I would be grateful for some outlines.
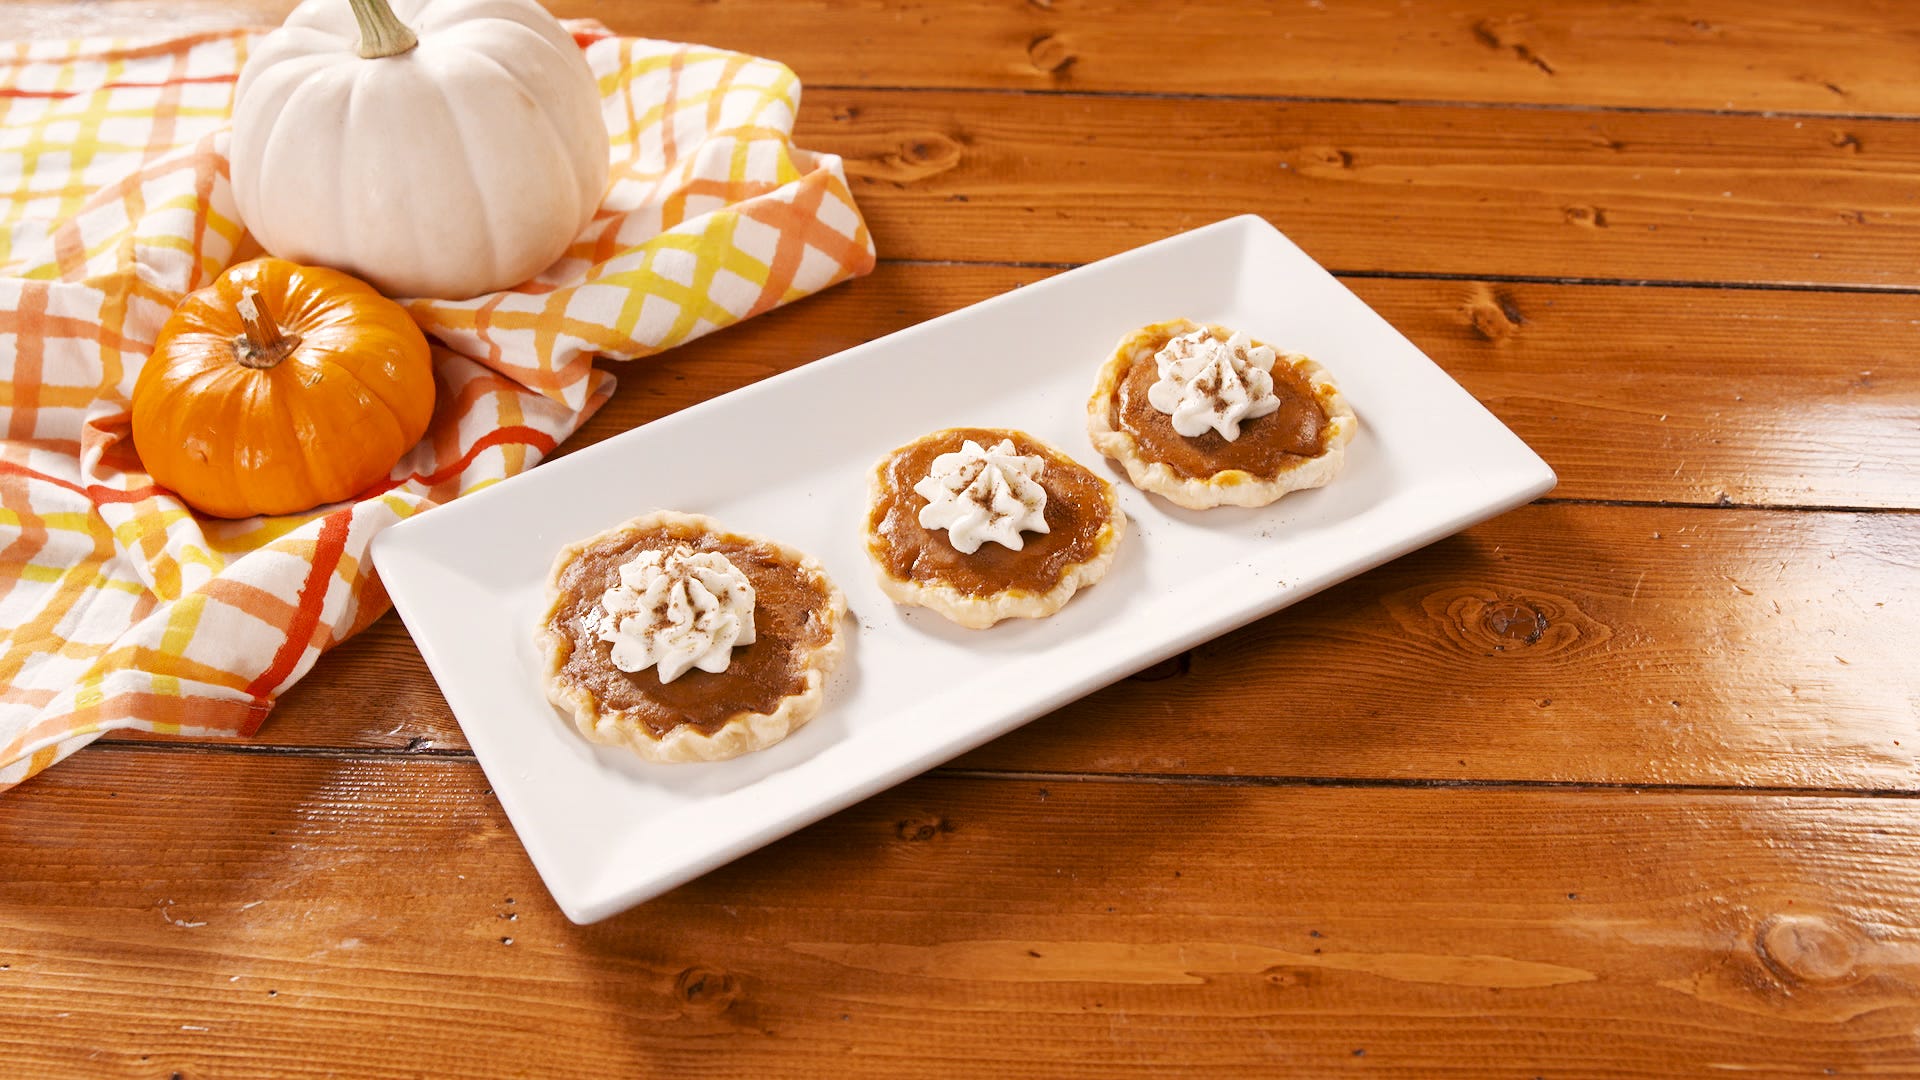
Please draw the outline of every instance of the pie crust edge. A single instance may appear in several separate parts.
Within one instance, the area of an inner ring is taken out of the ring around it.
[[[1324,448],[1319,455],[1283,466],[1274,476],[1261,477],[1240,469],[1227,469],[1203,478],[1182,477],[1164,463],[1146,458],[1132,434],[1113,425],[1109,417],[1111,401],[1134,361],[1134,353],[1144,341],[1168,332],[1182,333],[1201,328],[1231,335],[1231,328],[1181,319],[1147,325],[1125,335],[1102,364],[1088,406],[1088,434],[1095,449],[1122,465],[1134,486],[1162,496],[1184,508],[1202,510],[1224,505],[1255,507],[1269,505],[1290,492],[1324,486],[1336,476],[1344,461],[1345,448],[1358,430],[1358,421],[1325,368],[1307,356],[1275,349],[1277,362],[1286,362],[1306,377],[1327,418]]]
[[[728,531],[711,517],[674,511],[654,511],[561,548],[546,579],[550,600],[542,615],[536,636],[545,661],[544,682],[549,700],[571,714],[576,728],[591,742],[627,748],[645,760],[660,763],[717,761],[773,746],[812,719],[823,706],[826,679],[845,654],[843,626],[847,610],[845,597],[815,558],[775,540]],[[736,713],[710,735],[688,725],[679,725],[658,738],[627,710],[603,710],[590,692],[560,676],[571,647],[567,638],[549,627],[564,600],[558,581],[565,568],[584,551],[614,537],[675,526],[696,528],[713,535],[764,546],[825,587],[828,637],[823,643],[803,649],[801,691],[782,697],[771,713]]]
[[[867,512],[863,527],[867,552],[876,569],[877,582],[883,593],[900,605],[927,607],[967,629],[984,629],[1010,618],[1042,619],[1062,609],[1079,590],[1101,581],[1112,562],[1129,523],[1111,483],[1088,470],[1099,482],[1109,518],[1095,538],[1095,552],[1091,558],[1066,565],[1059,581],[1045,593],[1010,588],[983,595],[970,594],[942,581],[924,582],[896,577],[881,563],[880,552],[888,542],[874,529],[873,512],[885,492],[888,465],[905,450],[955,429],[947,428],[924,435],[887,453],[870,473]],[[1086,468],[1047,442],[1023,431],[1018,434],[1082,469]],[[988,429],[1013,434],[1013,429]]]

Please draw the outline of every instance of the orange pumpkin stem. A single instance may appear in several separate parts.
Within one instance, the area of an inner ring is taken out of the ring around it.
[[[244,289],[236,307],[245,329],[244,335],[233,339],[235,358],[243,366],[254,369],[270,369],[285,360],[301,343],[300,335],[284,333],[268,312],[257,289]]]

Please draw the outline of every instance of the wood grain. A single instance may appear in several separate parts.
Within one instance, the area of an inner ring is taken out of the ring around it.
[[[5,795],[0,830],[0,1039],[11,1072],[32,1077],[613,1076],[1332,1075],[1578,1077],[1920,1075],[1920,759],[1920,589],[1920,270],[1920,126],[1913,57],[1920,7],[1881,0],[1697,0],[1684,6],[1583,1],[1112,4],[1088,0],[737,0],[675,5],[565,0],[554,9],[624,31],[745,49],[786,60],[809,86],[796,141],[845,158],[887,266],[873,276],[622,373],[623,389],[574,447],[900,327],[1181,229],[1249,210],[1267,215],[1377,307],[1557,466],[1564,500],[1507,514],[1098,693],[983,749],[602,925],[574,928],[551,906],[403,628],[391,616],[326,657],[243,747],[107,741]],[[0,37],[179,32],[279,20],[290,0],[25,2],[7,4]],[[1723,283],[1761,288],[1616,288],[1578,280]]]
[[[1795,506],[1920,507],[1920,296],[1559,285],[1359,278],[1346,282],[1556,467],[1561,498]],[[623,383],[615,399],[568,444],[570,451],[774,374],[1046,277],[1052,271],[1009,267],[883,264],[876,273],[646,362],[613,366]]]
[[[1561,478],[1554,497],[1772,506],[1920,507],[1920,297],[1711,289],[1568,287],[1500,283],[1349,280],[1349,285],[1422,348],[1552,464]]]
[[[961,759],[960,766],[1078,771],[1567,781],[1920,790],[1920,688],[1907,658],[1920,634],[1920,598],[1910,584],[1920,563],[1920,530],[1911,516],[1644,510],[1564,505],[1527,508],[1440,543],[1193,651],[1184,662],[1108,689]]]
[[[811,0],[734,0],[695,4],[644,4],[636,0],[555,0],[548,6],[561,16],[597,18],[620,32],[710,44],[783,59],[811,86],[846,85],[1470,101],[1594,106],[1920,114],[1909,42],[1920,26],[1914,7],[1891,0],[1839,0],[1814,6],[1789,0],[1695,0],[1685,5],[1495,0],[1459,6],[1368,0],[1277,5],[1255,0],[1212,0],[1175,6],[1065,0],[940,0]],[[149,0],[104,0],[82,3],[12,2],[0,36],[40,37],[152,31],[163,12],[169,29],[194,30],[242,23],[273,25],[292,7],[290,0],[190,1],[160,6]]]
[[[573,927],[549,904],[473,764],[265,758],[124,750],[86,755],[13,792],[0,823],[0,1005],[15,1073],[98,1077],[643,1075],[695,1071],[705,1075],[933,1077],[1004,1069],[1021,1076],[1226,1075],[1359,1069],[1388,1076],[1813,1074],[1913,1075],[1920,1067],[1920,932],[1910,900],[1920,888],[1920,833],[1909,800],[1603,792],[1397,791],[934,778],[912,782],[629,913],[590,928]]]
[[[993,770],[1390,779],[1511,780],[1920,791],[1920,687],[1912,675],[1910,642],[1920,639],[1920,598],[1910,584],[1920,561],[1920,532],[1910,514],[1770,513],[1551,505],[1522,509],[1390,564],[1089,697],[960,759],[958,766]],[[465,742],[403,627],[391,616],[322,659],[248,745],[359,747],[465,752]]]
[[[1920,288],[1911,254],[1920,240],[1920,126],[1855,117],[1678,114],[1346,103],[816,88],[806,95],[796,136],[803,146],[844,154],[883,256],[892,258],[1081,263],[1243,210],[1268,215],[1324,264],[1346,270]],[[873,25],[891,13],[910,28],[932,23],[926,9],[853,13]],[[1102,23],[1130,36],[1149,15],[1102,14]],[[648,23],[640,11],[610,8],[602,17]],[[844,39],[814,35],[831,50],[846,51]],[[20,23],[44,29],[34,11],[28,8]]]
[[[1265,215],[1323,264],[1336,270],[1920,287],[1911,253],[1920,236],[1920,125],[1886,121],[1345,104],[830,89],[807,93],[795,135],[803,146],[843,154],[883,257],[1028,262],[1085,262],[1242,211]]]
[[[1911,6],[1885,0],[1851,0],[1815,6],[1785,0],[1623,5],[1602,0],[1512,0],[1446,5],[1381,1],[1275,4],[1252,0],[1213,0],[1169,6],[1073,0],[854,3],[732,0],[645,10],[649,34],[711,43],[780,57],[815,84],[1299,96],[1868,113],[1920,113],[1910,43],[1920,16]],[[602,18],[617,26],[626,13],[610,4]]]

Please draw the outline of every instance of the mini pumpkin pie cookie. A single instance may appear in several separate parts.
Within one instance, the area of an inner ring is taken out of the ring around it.
[[[1088,408],[1089,433],[1095,448],[1124,467],[1133,484],[1193,510],[1223,505],[1263,506],[1294,490],[1323,486],[1336,475],[1359,422],[1324,369],[1306,356],[1282,353],[1229,328],[1181,320],[1148,325],[1125,336],[1102,366]]]
[[[984,628],[1007,618],[1042,618],[1059,610],[1079,590],[1104,576],[1127,525],[1112,486],[1060,451],[1021,431],[956,427],[932,433],[888,454],[872,473],[865,542],[884,593],[901,604],[925,606],[968,628]]]
[[[550,603],[537,635],[546,660],[546,687],[550,700],[571,712],[578,730],[591,741],[626,747],[651,762],[722,760],[774,744],[811,719],[823,704],[825,678],[843,654],[844,598],[815,559],[773,541],[728,532],[706,517],[662,510],[567,546],[558,554],[549,577]]]

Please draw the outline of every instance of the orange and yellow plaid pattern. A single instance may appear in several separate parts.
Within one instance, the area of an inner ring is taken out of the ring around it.
[[[376,491],[302,515],[226,522],[198,518],[142,471],[129,434],[129,392],[164,320],[185,293],[208,285],[227,265],[258,253],[235,212],[224,155],[235,79],[258,32],[232,31],[154,42],[35,42],[0,50],[0,675],[0,790],[24,780],[111,729],[246,735],[256,731],[278,695],[304,675],[321,653],[374,620],[388,605],[366,555],[370,537],[391,523],[534,466],[611,394],[613,382],[591,359],[644,357],[871,269],[875,254],[837,158],[796,149],[789,141],[800,85],[784,65],[729,52],[614,36],[590,23],[573,27],[601,89],[613,147],[612,184],[602,209],[560,263],[526,286],[464,302],[408,300],[409,309],[435,342],[439,400],[429,433]]]

